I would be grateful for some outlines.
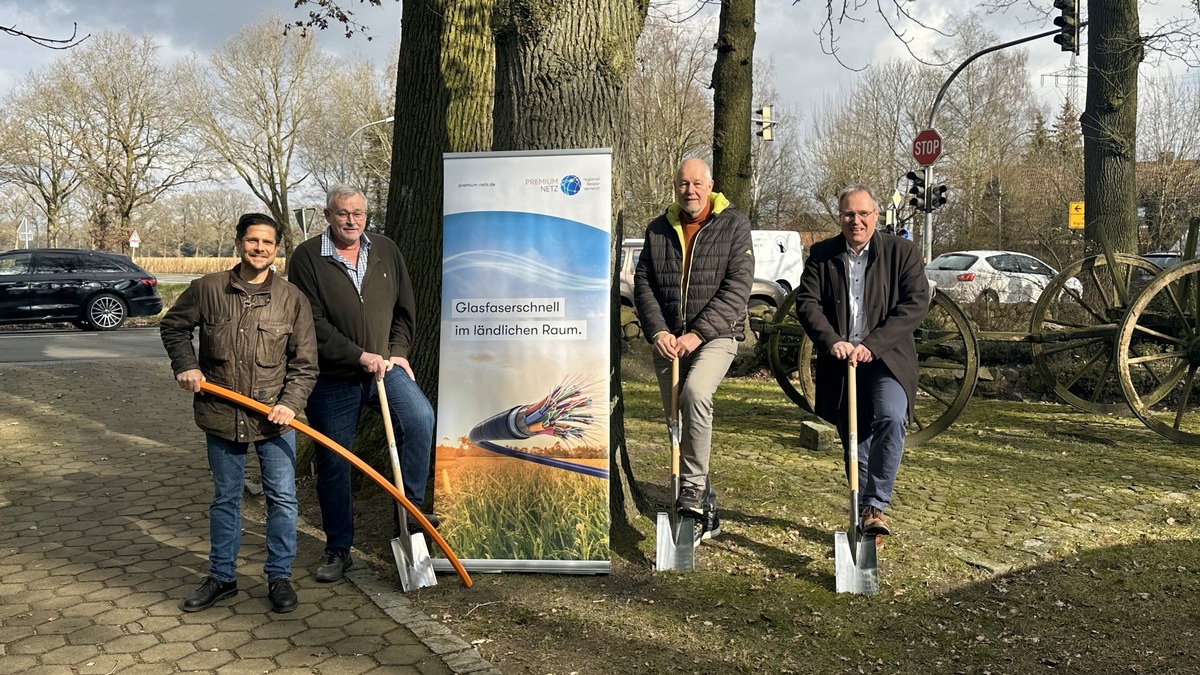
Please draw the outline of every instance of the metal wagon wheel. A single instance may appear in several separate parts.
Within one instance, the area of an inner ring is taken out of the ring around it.
[[[1161,270],[1158,266],[1142,258],[1123,254],[1114,254],[1112,267],[1104,255],[1093,256],[1076,262],[1059,273],[1041,294],[1034,308],[1029,333],[1039,341],[1031,343],[1034,362],[1043,380],[1061,400],[1085,411],[1101,413],[1123,413],[1128,409],[1118,381],[1116,338],[1118,325],[1126,315],[1131,299]],[[1127,290],[1123,298],[1118,289],[1117,280]]]
[[[979,363],[977,342],[971,325],[962,310],[947,296],[936,294],[931,303],[929,313],[915,335],[920,368],[920,375],[916,405],[916,419],[910,423],[906,443],[910,448],[924,443],[949,427],[965,407],[977,384]],[[815,404],[815,386],[813,378],[815,363],[812,346],[794,315],[795,294],[791,294],[778,311],[768,339],[768,358],[774,375],[787,396],[807,411],[812,412]]]
[[[1159,273],[1133,301],[1119,328],[1117,336],[1117,366],[1121,389],[1132,411],[1145,425],[1166,438],[1183,443],[1200,444],[1200,417],[1197,372],[1200,367],[1200,330],[1196,324],[1200,312],[1200,261],[1192,261]]]

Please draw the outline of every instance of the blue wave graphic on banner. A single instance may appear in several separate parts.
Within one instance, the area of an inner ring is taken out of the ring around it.
[[[537,283],[542,289],[554,289],[596,291],[608,290],[608,278],[581,275],[558,269],[542,262],[504,252],[489,250],[474,250],[447,257],[443,263],[443,275],[449,275],[469,271],[484,271],[501,272],[520,279]]]

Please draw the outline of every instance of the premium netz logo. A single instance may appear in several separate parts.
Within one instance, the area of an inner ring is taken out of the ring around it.
[[[527,186],[534,187],[543,192],[560,192],[569,196],[579,193],[583,186],[583,182],[577,175],[567,175],[561,178],[528,178],[525,182]]]

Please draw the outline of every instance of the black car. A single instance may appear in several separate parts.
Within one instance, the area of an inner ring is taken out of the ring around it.
[[[73,249],[24,249],[0,253],[0,324],[71,322],[84,329],[111,330],[120,327],[128,317],[154,315],[162,310],[162,300],[157,293],[157,279],[121,254]]]

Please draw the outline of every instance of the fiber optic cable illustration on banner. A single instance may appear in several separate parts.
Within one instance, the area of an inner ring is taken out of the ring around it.
[[[495,442],[503,440],[522,440],[540,436],[550,436],[567,442],[583,440],[596,422],[591,411],[592,399],[582,385],[566,380],[552,389],[547,397],[536,403],[516,406],[480,422],[469,433],[469,441],[477,446],[502,455],[607,480],[610,474],[608,470],[508,447]]]

